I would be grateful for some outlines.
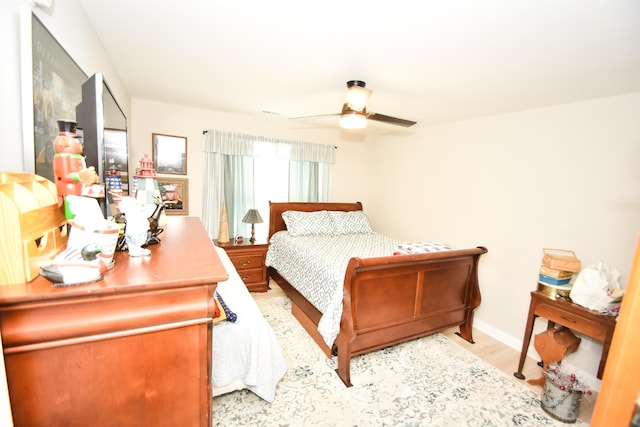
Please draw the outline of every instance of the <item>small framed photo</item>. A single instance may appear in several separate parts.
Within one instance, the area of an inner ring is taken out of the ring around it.
[[[163,173],[185,175],[187,174],[187,138],[185,137],[153,133],[152,138],[153,158],[155,170],[159,173]]]
[[[165,211],[167,215],[189,215],[188,194],[188,178],[173,178],[157,177],[161,198],[165,206]]]

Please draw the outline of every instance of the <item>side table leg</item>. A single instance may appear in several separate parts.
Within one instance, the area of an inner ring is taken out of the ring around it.
[[[610,328],[607,332],[605,339],[603,342],[603,347],[597,373],[597,378],[601,380],[603,375],[605,366],[613,335],[614,329]]]
[[[533,298],[532,298],[531,302],[526,326],[523,340],[523,344],[522,348],[517,372],[514,373],[514,376],[519,379],[523,380],[526,378],[522,373],[523,368],[526,357],[532,334],[533,330],[534,322],[536,317],[535,312],[535,302]]]

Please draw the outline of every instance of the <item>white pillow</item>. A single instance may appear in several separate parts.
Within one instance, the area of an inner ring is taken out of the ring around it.
[[[300,211],[286,211],[282,213],[282,217],[287,227],[288,232],[293,236],[318,235],[330,235],[334,234],[334,229],[333,222],[327,210],[321,211],[306,212]]]
[[[373,231],[364,212],[360,210],[361,211],[350,211],[346,212],[342,211],[329,211],[329,216],[331,217],[336,235],[347,234],[368,234],[373,232]]]

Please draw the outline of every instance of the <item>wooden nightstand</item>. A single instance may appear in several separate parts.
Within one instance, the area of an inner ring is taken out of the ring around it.
[[[267,273],[265,262],[268,244],[264,243],[251,243],[248,239],[240,243],[236,242],[223,243],[215,242],[215,244],[225,250],[234,265],[249,291],[256,292],[265,292],[268,290]]]

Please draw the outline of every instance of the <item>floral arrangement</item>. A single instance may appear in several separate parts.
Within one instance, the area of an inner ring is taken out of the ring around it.
[[[591,389],[584,383],[578,380],[578,379],[574,373],[563,372],[559,365],[550,366],[546,373],[547,380],[551,382],[559,388],[560,390],[575,393],[590,395],[592,394]]]

